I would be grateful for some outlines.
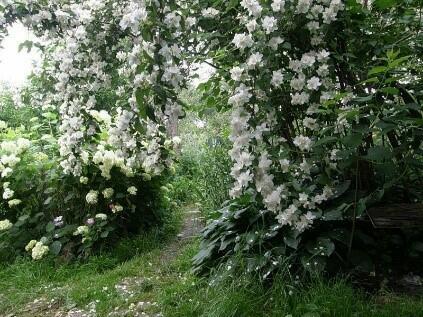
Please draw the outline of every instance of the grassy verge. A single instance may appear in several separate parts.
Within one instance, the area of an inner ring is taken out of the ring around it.
[[[86,263],[58,264],[51,260],[37,262],[22,260],[0,270],[0,316],[11,314],[21,317],[52,316],[67,316],[58,313],[78,308],[87,313],[95,312],[98,317],[109,316],[230,317],[281,317],[322,317],[326,316],[341,317],[345,316],[404,317],[423,317],[423,299],[387,294],[379,294],[371,297],[352,289],[346,282],[339,280],[330,282],[314,281],[311,286],[303,287],[298,284],[287,285],[285,280],[280,279],[270,288],[260,283],[251,276],[230,277],[218,282],[197,277],[190,273],[190,262],[198,247],[198,242],[176,242],[168,239],[172,234],[172,230],[154,232],[124,242],[115,249],[113,253],[100,255],[90,258]]]

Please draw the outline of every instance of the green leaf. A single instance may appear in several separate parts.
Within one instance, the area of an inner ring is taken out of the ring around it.
[[[50,247],[50,252],[54,254],[54,255],[58,255],[60,253],[62,246],[61,242],[59,241],[55,241],[50,245],[49,249]]]
[[[49,222],[46,226],[45,228],[46,232],[51,233],[53,230],[54,232],[55,226],[53,222]]]
[[[342,220],[343,218],[344,211],[347,210],[347,206],[344,202],[342,205],[330,210],[326,212],[324,212],[322,219],[326,221],[335,221]]]
[[[363,156],[364,159],[378,162],[391,159],[392,157],[392,153],[390,149],[389,148],[378,145],[377,146],[371,147],[368,151],[367,155]]]
[[[379,91],[386,94],[397,95],[399,94],[399,90],[397,88],[393,87],[382,87],[384,88],[380,88]]]
[[[339,140],[337,139],[339,138],[331,136],[327,136],[327,137],[322,138],[316,142],[315,141],[314,147],[315,147],[326,144],[333,143]]]
[[[313,241],[309,241],[306,246],[307,251],[311,254],[314,255],[325,256],[329,257],[335,250],[335,245],[331,240],[331,239],[324,237],[318,237],[317,239]]]
[[[351,184],[351,182],[352,181],[348,180],[342,183],[338,184],[334,189],[334,193],[330,198],[330,199],[334,199],[339,197],[346,192],[349,188]]]
[[[145,119],[147,118],[147,113],[144,99],[145,93],[145,91],[141,89],[137,89],[135,95],[139,110],[139,116]]]
[[[307,255],[301,257],[301,262],[304,268],[308,271],[314,273],[319,273],[323,271],[326,265],[326,258],[321,256],[311,256]]]
[[[27,40],[19,44],[18,48],[18,52],[20,52],[25,48],[26,48],[28,53],[31,51],[33,46],[34,46],[34,42],[30,41],[31,40]]]
[[[397,3],[397,1],[395,0],[375,0],[373,5],[378,8],[381,9],[386,9],[395,6]]]
[[[50,203],[52,199],[51,195],[50,197],[49,197],[44,201],[44,205],[46,205],[50,204]]]
[[[299,235],[298,231],[291,230],[283,237],[284,243],[289,247],[294,248],[292,249],[297,249],[300,241],[302,237],[298,237]]]
[[[362,138],[363,138],[362,134],[354,133],[356,134],[351,134],[346,136],[341,139],[341,142],[345,145],[353,148],[357,148],[362,142]]]
[[[382,73],[386,71],[387,71],[388,68],[385,66],[377,66],[375,67],[370,70],[369,70],[368,74],[369,76],[372,75]]]
[[[396,129],[397,125],[394,123],[387,122],[382,120],[378,121],[375,125],[377,127],[384,133],[386,133],[388,132]]]

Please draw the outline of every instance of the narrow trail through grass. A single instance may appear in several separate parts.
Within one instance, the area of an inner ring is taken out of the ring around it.
[[[256,282],[252,276],[234,277],[210,285],[213,279],[201,278],[190,273],[192,256],[198,251],[198,239],[195,238],[203,225],[200,213],[191,206],[186,206],[179,218],[179,225],[175,227],[175,220],[170,227],[131,238],[116,246],[112,252],[91,257],[85,262],[69,264],[61,264],[48,259],[37,262],[23,259],[9,266],[0,268],[0,317],[204,317],[423,317],[423,299],[397,295],[387,292],[371,295],[354,290],[349,284],[341,280],[324,281],[318,280],[305,287],[298,285],[289,286],[289,281],[276,280],[272,288]]]
[[[157,298],[164,284],[178,282],[181,275],[172,263],[182,254],[180,261],[188,262],[194,251],[195,239],[202,227],[200,213],[191,206],[185,206],[180,218],[180,230],[178,235],[172,227],[166,232],[159,231],[139,236],[118,246],[110,255],[93,256],[86,263],[72,264],[59,264],[52,261],[47,261],[34,262],[27,259],[19,261],[10,266],[0,269],[0,317],[36,317],[40,316],[47,317],[136,316],[163,316]],[[132,258],[122,261],[119,255],[135,254]],[[119,256],[113,257],[114,252]]]

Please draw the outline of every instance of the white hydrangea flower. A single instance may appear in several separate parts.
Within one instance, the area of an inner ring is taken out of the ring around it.
[[[322,83],[321,82],[319,78],[315,76],[314,76],[308,80],[307,83],[307,88],[311,90],[318,90]]]
[[[319,124],[318,124],[316,119],[309,117],[307,117],[303,119],[303,125],[307,128],[314,131],[318,129],[319,128]]]
[[[97,204],[98,200],[98,191],[92,190],[90,190],[88,194],[86,196],[86,200],[88,204]]]
[[[249,34],[242,33],[240,34],[235,34],[234,38],[232,41],[232,42],[238,49],[243,50],[246,48],[251,47],[253,46],[254,42],[251,35]]]
[[[18,205],[22,203],[22,201],[18,199],[11,199],[13,200],[9,200],[8,203],[9,207],[13,207]]]
[[[238,66],[234,66],[230,71],[231,77],[234,81],[241,81],[244,70],[244,69]]]
[[[13,197],[14,193],[14,191],[9,188],[5,188],[3,194],[3,199],[7,200]]]
[[[276,87],[280,86],[283,82],[283,80],[284,78],[281,70],[276,70],[278,71],[273,71],[272,76],[271,84]]]
[[[104,198],[107,199],[111,198],[112,197],[114,193],[114,189],[112,188],[107,188],[103,190],[102,193]]]
[[[32,240],[25,246],[25,250],[28,252],[32,250],[35,246],[37,242],[37,240]]]
[[[203,9],[201,12],[202,16],[206,18],[213,18],[219,14],[219,10],[215,9],[216,8],[208,7],[210,8]]]
[[[135,186],[132,186],[128,188],[127,191],[130,195],[136,195],[138,190]]]
[[[81,226],[80,226],[75,230],[77,231],[74,231],[73,235],[87,235],[85,234],[89,233],[89,227],[85,225]]]
[[[122,211],[123,211],[123,206],[122,206],[119,204],[114,204],[111,209],[113,213],[118,213]]]
[[[286,173],[289,171],[290,165],[290,161],[287,159],[281,159],[279,162],[281,166],[283,172]]]
[[[248,10],[249,14],[249,15],[256,16],[254,17],[260,16],[263,9],[259,2],[256,0],[242,0],[240,3],[242,7]]]
[[[251,55],[247,61],[247,65],[249,69],[253,69],[261,65],[263,58],[263,54],[257,52],[252,54]]]
[[[309,102],[310,96],[308,93],[304,92],[300,93],[296,93],[291,96],[291,104],[294,105],[303,105]]]
[[[39,260],[43,258],[49,251],[49,247],[45,245],[41,242],[37,242],[33,248],[32,249],[32,258],[35,260]]]
[[[107,219],[107,215],[103,213],[99,213],[95,215],[95,218],[99,219],[104,221],[105,220]]]
[[[0,231],[3,231],[8,230],[14,225],[7,219],[0,221]]]
[[[284,12],[285,0],[273,0],[271,6],[272,10],[275,12]]]
[[[269,34],[277,30],[278,28],[277,23],[277,19],[273,17],[269,16],[265,16],[262,20],[262,24],[263,28],[264,29],[266,34]]]

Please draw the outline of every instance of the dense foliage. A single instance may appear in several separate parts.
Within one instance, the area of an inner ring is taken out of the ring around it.
[[[3,216],[7,218],[1,222],[1,233],[7,249],[25,246],[36,260],[49,253],[86,254],[97,247],[100,241],[111,241],[121,235],[160,223],[168,203],[163,185],[167,172],[173,165],[173,143],[166,133],[166,125],[181,114],[181,108],[177,101],[177,92],[184,84],[183,69],[179,67],[181,50],[172,38],[183,30],[179,16],[172,13],[171,8],[160,3],[143,3],[124,1],[118,7],[116,1],[36,1],[26,2],[2,1],[0,5],[2,33],[7,33],[6,26],[18,20],[35,31],[42,41],[33,44],[42,48],[44,58],[41,67],[37,70],[25,101],[30,109],[35,108],[41,125],[49,124],[49,131],[36,132],[38,125],[8,129],[2,134],[1,171],[2,199]],[[46,166],[38,164],[37,153],[41,153]],[[47,153],[43,148],[45,142],[50,147]],[[32,131],[27,138],[22,138],[28,130]]]
[[[57,140],[58,153],[53,156],[61,164],[58,188],[65,183],[87,201],[89,212],[101,212],[97,206],[110,206],[116,224],[125,218],[124,228],[133,222],[120,211],[135,211],[139,203],[131,200],[134,195],[161,196],[153,181],[173,169],[172,144],[181,140],[167,138],[166,127],[172,127],[187,105],[177,97],[185,85],[192,62],[209,64],[217,70],[208,81],[199,85],[201,116],[209,110],[231,110],[230,157],[233,162],[230,195],[219,215],[204,231],[201,249],[194,262],[199,271],[224,262],[230,270],[245,264],[248,271],[260,271],[265,278],[281,267],[288,257],[296,268],[303,267],[309,271],[322,271],[327,263],[334,267],[352,264],[361,269],[376,271],[371,257],[381,259],[375,231],[368,228],[366,212],[370,207],[398,202],[408,203],[422,202],[422,33],[422,1],[376,0],[372,1],[338,0],[278,0],[118,1],[34,1],[24,4],[10,0],[1,2],[1,25],[20,20],[44,38],[45,61],[37,76],[42,85],[35,85],[41,95],[34,104],[48,109],[47,119],[57,118],[58,127],[53,133]],[[226,169],[226,160],[204,160],[205,164],[196,167],[189,154],[181,156],[181,171],[200,176],[185,187],[202,199],[206,196],[211,209],[221,202],[227,178],[216,169]],[[17,136],[5,145],[5,178],[11,176],[19,155],[27,155],[30,144]],[[398,243],[402,257],[421,253],[420,232],[400,232]],[[211,138],[210,146],[194,153],[211,158],[226,157],[215,144],[218,138]],[[74,233],[87,241],[95,240],[98,230],[83,224]],[[13,181],[2,187],[6,208],[16,207],[12,201]],[[44,242],[32,241],[28,248],[36,247],[36,251],[48,252]],[[12,232],[16,226],[7,218],[1,225],[5,233]],[[87,211],[79,208],[71,212],[80,222]],[[180,188],[166,188],[162,191],[181,197]],[[386,253],[382,260],[393,263],[394,254]],[[392,245],[389,235],[385,235],[382,245]],[[153,190],[139,188],[145,181]]]
[[[182,141],[177,160],[176,172],[172,181],[171,198],[178,203],[189,204],[196,203],[205,216],[210,217],[219,209],[223,202],[229,199],[229,191],[231,184],[231,178],[230,174],[231,162],[228,152],[230,148],[229,133],[229,113],[218,113],[215,108],[208,108],[204,111],[202,102],[201,97],[193,88],[181,94],[182,98],[190,110],[184,119],[180,120],[178,132]]]
[[[387,205],[394,202],[413,203],[422,201],[422,111],[421,102],[422,68],[421,3],[417,1],[291,1],[245,1],[209,1],[208,4],[219,10],[213,18],[202,16],[199,32],[208,34],[208,56],[216,66],[218,72],[205,86],[211,93],[209,97],[217,102],[227,101],[232,110],[232,151],[234,184],[231,193],[232,199],[221,211],[221,217],[207,226],[200,252],[194,260],[199,270],[228,260],[228,269],[233,269],[245,262],[248,270],[260,270],[266,278],[290,256],[296,269],[302,267],[310,271],[321,271],[327,262],[335,269],[351,264],[360,269],[371,272],[379,271],[372,259],[382,263],[385,271],[400,257],[419,256],[421,232],[380,232],[370,228],[365,212],[373,205]]]

